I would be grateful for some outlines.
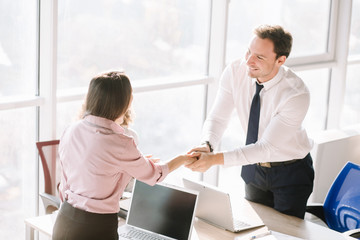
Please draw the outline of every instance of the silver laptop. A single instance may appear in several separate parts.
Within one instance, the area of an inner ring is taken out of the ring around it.
[[[244,230],[261,226],[265,225],[257,214],[250,206],[246,207],[246,211],[242,211],[242,214],[236,214],[236,217],[234,217],[229,194],[211,185],[207,184],[203,182],[183,178],[183,183],[186,188],[194,190],[199,191],[199,197],[198,204],[196,212],[196,216],[201,219],[211,224],[226,230],[233,232],[238,232]]]
[[[151,186],[136,180],[134,185],[132,198],[128,214],[127,215],[126,223],[118,228],[119,239],[170,239],[189,240],[191,236],[197,203],[198,196],[198,192],[180,187],[164,184],[158,184]]]

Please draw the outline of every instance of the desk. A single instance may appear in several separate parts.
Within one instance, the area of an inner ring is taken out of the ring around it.
[[[260,204],[249,202],[249,203],[259,215],[267,227],[271,230],[286,234],[300,238],[307,239],[323,239],[332,240],[351,239],[355,239],[351,237],[347,237],[340,233],[330,229],[308,221],[300,219],[299,218],[283,214],[279,212],[274,209]]]
[[[35,230],[40,232],[46,235],[47,236],[51,237],[52,233],[53,226],[55,222],[56,218],[56,214],[49,214],[47,215],[46,215],[30,218],[25,219],[25,228],[26,226],[25,233],[25,239],[28,240],[34,240],[34,232]]]
[[[255,210],[269,229],[274,231],[305,239],[325,239],[329,240],[354,239],[350,237],[346,237],[342,234],[308,221],[280,213],[273,209],[260,204],[244,201],[248,204]],[[255,231],[263,230],[266,227],[262,227],[251,230],[244,231],[240,233],[233,233],[213,226],[201,220],[196,218],[194,223],[195,239],[204,240],[225,240],[229,239],[234,240],[235,237],[247,235]],[[55,221],[56,214],[54,214],[25,219],[26,229],[26,240],[32,240],[34,237],[34,230],[41,232],[50,237],[52,233],[52,228]],[[126,222],[122,219],[119,220],[119,226]]]

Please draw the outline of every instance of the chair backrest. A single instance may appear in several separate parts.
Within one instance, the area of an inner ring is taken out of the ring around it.
[[[347,162],[333,183],[326,197],[324,204],[324,210],[325,218],[329,227],[337,231],[342,232],[349,230],[355,229],[360,227],[360,166],[351,162]]]
[[[59,196],[58,190],[58,186],[60,182],[60,165],[58,160],[59,156],[58,152],[59,140],[54,140],[50,141],[37,142],[36,144],[42,164],[45,184],[45,188],[44,192],[54,196]]]

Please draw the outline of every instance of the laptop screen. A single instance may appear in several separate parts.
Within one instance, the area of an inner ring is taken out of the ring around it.
[[[153,232],[173,238],[188,240],[191,232],[192,223],[197,200],[197,193],[175,187],[157,184],[153,186],[148,185],[137,180],[134,187],[130,209],[127,218],[127,224]]]

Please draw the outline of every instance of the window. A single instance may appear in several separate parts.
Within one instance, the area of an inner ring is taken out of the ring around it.
[[[24,108],[22,109],[4,110],[0,112],[0,125],[1,133],[0,142],[1,146],[0,151],[0,215],[1,229],[7,229],[7,231],[0,230],[0,239],[23,239],[25,234],[24,229],[24,217],[33,216],[35,212],[34,207],[36,203],[35,198],[37,190],[36,185],[36,153],[35,149],[36,129],[36,108]]]
[[[36,107],[20,108],[14,108],[12,105],[6,105],[0,112],[0,141],[1,145],[0,152],[0,239],[22,239],[25,235],[23,218],[34,215],[36,206],[35,195],[37,190],[36,185],[36,163],[35,142],[37,133],[36,124]],[[36,94],[37,64],[37,1],[17,0],[12,1],[0,1],[0,73],[1,77],[0,86],[0,100],[5,102],[20,101]]]
[[[159,2],[155,0],[129,1],[106,1],[79,1],[75,2],[59,1],[57,77],[58,96],[62,99],[58,107],[57,134],[60,137],[65,127],[78,117],[90,80],[98,73],[112,69],[123,69],[131,80],[135,93],[133,106],[136,116],[134,123],[131,127],[138,133],[140,140],[139,148],[144,154],[151,153],[165,161],[187,151],[199,142],[203,116],[203,109],[205,97],[204,88],[206,82],[198,79],[206,79],[208,64],[208,48],[210,24],[210,7],[211,1],[205,0],[198,1],[168,0]],[[77,92],[76,87],[80,95],[68,102],[65,97]],[[168,83],[177,85],[169,90]],[[182,176],[181,172],[177,172],[175,176]],[[185,83],[188,81],[195,81],[195,83]]]
[[[289,58],[309,56],[327,53],[328,49],[328,40],[331,0],[324,1],[320,0],[310,1],[294,0],[296,1],[278,0],[273,1],[259,0],[249,1],[231,0],[229,6],[228,30],[226,58],[227,62],[243,56],[253,35],[253,29],[262,24],[279,24],[292,33],[293,37],[293,48]]]
[[[329,81],[330,77],[329,74],[331,69],[323,68],[321,69],[316,69],[299,71],[297,72],[298,76],[302,78],[308,88],[310,92],[310,104],[308,112],[304,120],[303,125],[308,132],[309,133],[315,133],[326,129],[327,110],[328,102]]]
[[[57,104],[57,116],[61,116],[57,119],[57,138],[59,139],[61,136],[65,128],[71,123],[81,118],[82,108],[82,106],[84,102],[83,100],[79,101],[75,101],[63,102]]]
[[[360,72],[359,68],[360,64],[360,18],[359,14],[357,14],[360,10],[360,0],[353,0],[352,7],[352,15],[350,36],[349,47],[349,54],[347,72],[346,82],[345,97],[343,107],[343,111],[341,117],[341,126],[345,127],[349,125],[358,124],[360,123],[360,106],[359,108],[360,99],[359,95],[360,89],[360,84],[359,80]]]
[[[131,80],[160,78],[179,76],[206,75],[209,28],[210,1],[173,0],[159,1],[155,0],[127,1],[83,1],[59,1],[58,72],[58,89],[66,89],[78,87],[87,88],[91,78],[100,72],[106,71],[110,69],[123,69],[129,76]]]
[[[244,186],[243,181],[241,177],[241,166],[236,166],[232,167],[220,167],[218,183],[219,187],[228,192],[236,193],[237,196],[244,196]],[[238,116],[236,111],[234,111],[231,116],[228,127],[225,131],[221,143],[221,150],[225,151],[233,149],[237,146],[241,146],[245,145],[246,135],[242,129]]]
[[[360,73],[360,64],[353,64],[347,67],[347,72],[346,85],[345,96],[341,121],[342,128],[350,125],[359,124],[360,122],[360,110],[359,106],[360,100],[360,83],[359,79]]]
[[[356,56],[358,57],[356,59],[360,60],[360,17],[358,13],[360,10],[360,1],[358,0],[353,0],[352,3],[352,13],[351,18],[352,16],[351,25],[350,37],[349,48],[349,57],[352,58]]]
[[[37,32],[36,21],[37,14],[36,1],[16,0],[18,1],[0,1],[0,25],[1,29],[0,34],[0,71],[1,75],[0,88],[0,97],[19,95],[34,95],[36,86],[36,52],[37,48],[36,37]]]
[[[204,86],[193,86],[181,88],[171,89],[134,94],[133,107],[135,114],[134,123],[131,127],[136,131],[139,137],[139,149],[144,154],[152,154],[156,157],[159,157],[162,161],[166,161],[180,154],[184,154],[194,146],[199,144],[204,113],[203,109],[205,97],[204,96]],[[186,176],[198,175],[183,167],[170,175],[165,180],[182,185],[182,177]]]

